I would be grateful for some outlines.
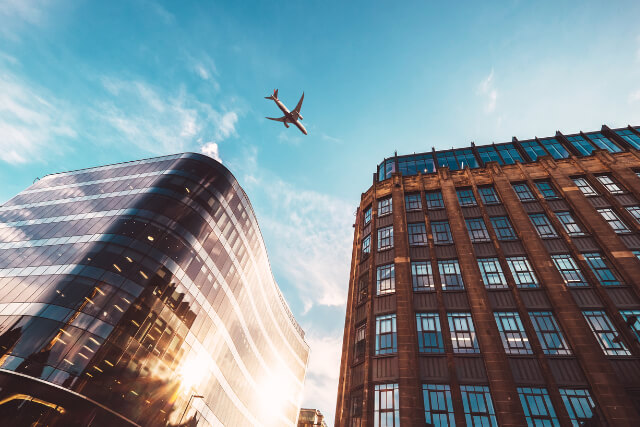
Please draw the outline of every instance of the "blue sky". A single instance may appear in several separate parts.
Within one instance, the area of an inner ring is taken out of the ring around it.
[[[183,151],[203,151],[219,158],[232,170],[251,198],[268,248],[275,276],[313,348],[303,405],[316,408],[333,417],[351,247],[353,214],[361,193],[369,187],[377,164],[396,150],[402,154],[476,143],[551,135],[557,130],[569,132],[640,123],[640,5],[637,1],[467,2],[401,1],[205,2],[5,0],[0,5],[0,201],[5,201],[44,174]],[[303,113],[309,136],[263,119],[278,114],[274,104],[262,98],[278,87],[281,99],[292,109],[304,89]]]

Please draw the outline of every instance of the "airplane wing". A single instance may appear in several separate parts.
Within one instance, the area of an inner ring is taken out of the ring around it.
[[[299,115],[300,111],[304,98],[304,91],[298,103],[294,109],[291,113],[294,113],[295,115]]]
[[[270,120],[281,122],[286,122],[286,117],[284,116],[279,118],[264,117]]]

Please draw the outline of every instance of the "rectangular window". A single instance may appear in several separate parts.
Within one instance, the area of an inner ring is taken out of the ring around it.
[[[566,409],[572,422],[573,427],[585,426],[593,422],[593,408],[596,406],[587,389],[560,389],[559,391]]]
[[[617,153],[623,150],[619,147],[612,141],[599,132],[594,133],[586,134],[589,138],[598,148],[606,150],[612,153]]]
[[[457,194],[460,206],[476,206],[477,204],[472,190],[470,189],[458,189]]]
[[[357,391],[359,392],[352,393],[351,400],[351,406],[350,413],[351,423],[349,427],[362,427],[363,398],[362,391]]]
[[[616,131],[614,131],[628,143],[637,150],[640,150],[640,136],[636,135],[632,131],[628,129],[623,129],[625,130],[620,130]]]
[[[561,224],[566,233],[572,236],[581,236],[585,235],[581,228],[577,222],[569,211],[564,211],[562,212],[554,212],[557,218]]]
[[[500,217],[491,217],[490,220],[495,231],[497,236],[498,240],[505,241],[514,240],[518,239],[507,216],[502,216]]]
[[[444,348],[442,335],[438,313],[417,313],[416,316],[417,324],[418,340],[419,352],[424,353],[444,353]]]
[[[533,140],[534,141],[521,141],[520,143],[524,150],[532,161],[536,161],[538,157],[546,156],[547,154],[537,141]]]
[[[447,314],[453,349],[454,353],[480,353],[475,331],[471,315],[470,313],[449,313]]]
[[[551,183],[547,181],[538,181],[534,183],[544,198],[548,200],[556,199],[560,198]]]
[[[552,156],[555,159],[561,159],[569,157],[569,153],[564,146],[560,143],[554,138],[546,138],[548,139],[539,140],[542,144]]]
[[[503,344],[504,349],[507,354],[533,354],[531,347],[519,315],[517,312],[496,312],[494,315]]]
[[[597,196],[598,194],[594,188],[590,185],[586,178],[582,177],[577,177],[579,178],[574,178],[572,179],[573,181],[583,194],[583,195],[588,196]]]
[[[619,312],[636,335],[636,337],[640,342],[640,310],[623,310]]]
[[[482,160],[485,164],[489,162],[494,161],[501,165],[505,164],[504,163],[496,150],[493,146],[482,146],[477,148],[478,151]]]
[[[464,169],[466,167],[472,168],[476,168],[479,166],[476,158],[471,149],[467,148],[468,149],[463,149],[455,150],[454,152],[456,159],[460,166],[460,169]]]
[[[411,223],[407,225],[409,244],[411,246],[427,246],[427,237],[426,228],[424,223]]]
[[[374,398],[375,402],[374,411],[374,427],[395,427],[400,426],[399,401],[399,393],[398,384],[377,384],[375,387]]]
[[[393,213],[392,212],[392,198],[390,197],[378,201],[378,209],[377,213],[378,217],[381,217],[385,215]]]
[[[367,298],[368,294],[368,286],[366,276],[364,276],[360,278],[358,285],[358,304],[365,300]]]
[[[504,163],[508,165],[513,164],[517,161],[522,162],[520,163],[525,163],[520,154],[517,150],[513,144],[504,144],[496,146],[496,147],[504,162]]]
[[[567,137],[567,138],[575,148],[579,151],[581,155],[586,156],[590,155],[595,149],[589,142],[579,135],[574,135],[576,136],[571,136]]]
[[[355,357],[356,361],[361,361],[364,357],[365,353],[366,339],[366,324],[356,327],[355,338]]]
[[[624,233],[629,233],[630,229],[626,225],[618,216],[614,210],[610,208],[602,208],[597,210],[605,220],[612,228],[615,232],[619,234]]]
[[[639,223],[640,223],[640,206],[629,206],[625,208],[633,218]]]
[[[427,209],[431,210],[442,209],[444,208],[444,204],[441,192],[438,191],[434,192],[429,192],[425,194],[427,205]]]
[[[485,205],[489,205],[500,204],[500,200],[494,188],[490,186],[480,187],[479,186],[478,190],[482,200]]]
[[[551,355],[570,355],[571,351],[551,311],[540,311],[538,312],[529,312],[530,316],[539,341],[543,350],[544,354]]]
[[[371,218],[372,209],[370,205],[364,212],[364,225],[370,224]]]
[[[439,167],[448,167],[452,171],[458,170],[459,166],[453,151],[445,151],[436,153],[436,160]]]
[[[478,262],[484,284],[487,289],[504,289],[508,288],[507,282],[500,264],[498,258],[485,258],[481,259],[478,259]]]
[[[617,274],[609,264],[608,260],[599,253],[595,252],[593,253],[584,253],[583,256],[601,284],[605,286],[611,286],[622,285],[618,278]]]
[[[631,354],[622,341],[618,339],[618,334],[607,315],[604,311],[584,311],[583,314],[586,320],[605,354],[613,356],[620,355],[626,356]]]
[[[559,427],[560,425],[546,388],[520,387],[517,390],[525,415],[528,426],[555,426]]]
[[[490,237],[488,231],[484,222],[482,218],[471,218],[465,220],[469,236],[472,242],[486,242],[490,241]]]
[[[541,238],[554,238],[558,236],[555,230],[546,215],[542,213],[537,214],[529,214],[530,219],[536,229],[536,230]]]
[[[372,236],[368,235],[363,239],[362,244],[362,250],[363,256],[366,256],[370,254],[371,250],[371,237]]]
[[[450,385],[423,384],[423,399],[424,403],[426,424],[431,426],[446,427],[455,427],[455,419],[451,396]]]
[[[377,295],[383,295],[393,293],[395,292],[395,269],[394,264],[390,264],[386,265],[380,266],[376,268],[376,289]]]
[[[412,273],[413,291],[419,291],[434,290],[434,281],[431,264],[429,261],[420,261],[411,263]]]
[[[442,290],[460,290],[464,289],[463,279],[461,274],[459,265],[458,260],[438,260],[438,267],[442,286]]]
[[[380,228],[376,231],[378,231],[378,251],[385,250],[393,247],[393,226],[389,226],[387,227]]]
[[[467,426],[497,427],[498,426],[488,386],[480,386],[460,385],[466,421]]]
[[[538,288],[538,282],[535,274],[527,258],[523,256],[517,256],[515,257],[508,257],[507,262],[517,286],[520,288]]]
[[[526,183],[516,183],[518,184],[513,184],[513,188],[517,195],[520,201],[532,201],[536,199]]]
[[[419,193],[415,193],[417,194],[409,194],[405,196],[405,200],[406,208],[407,211],[420,210],[422,209],[421,197]]]
[[[396,314],[389,314],[389,315],[376,316],[376,331],[375,354],[378,355],[396,353],[397,351],[397,339],[396,318]]]
[[[453,240],[448,221],[435,221],[431,223],[431,226],[435,244],[452,244]]]
[[[625,192],[610,176],[606,175],[600,175],[596,177],[599,182],[604,186],[609,193],[614,194],[621,194]]]
[[[568,254],[553,254],[551,257],[556,267],[562,276],[566,286],[573,287],[589,286],[587,282],[574,259]]]

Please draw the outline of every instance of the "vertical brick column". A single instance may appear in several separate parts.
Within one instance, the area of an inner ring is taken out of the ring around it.
[[[482,283],[480,273],[469,237],[461,210],[458,203],[456,190],[454,184],[448,176],[448,169],[440,169],[442,193],[457,251],[465,286],[481,351],[487,372],[491,394],[498,422],[502,426],[521,426],[526,424],[524,413],[518,397],[516,387],[495,321],[494,315],[487,303],[488,299],[487,291]]]
[[[582,314],[566,287],[558,271],[553,267],[546,250],[529,219],[506,176],[501,174],[494,174],[494,184],[501,197],[513,223],[518,229],[524,245],[541,283],[553,307],[557,319],[564,331],[569,331],[566,336],[590,384],[595,399],[607,421],[613,426],[637,426],[638,415],[624,389],[617,380],[616,375],[591,331]]]
[[[405,208],[402,176],[394,173],[392,180],[394,184],[392,189],[394,236],[395,259],[396,305],[399,375],[398,382],[399,386],[400,414],[401,425],[415,425],[418,421],[424,419],[424,406],[421,398],[421,389],[419,375],[416,320],[413,305],[413,294]]]

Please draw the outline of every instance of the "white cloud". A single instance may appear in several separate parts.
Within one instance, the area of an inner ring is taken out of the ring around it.
[[[212,141],[207,143],[201,147],[201,152],[206,155],[216,160],[222,164],[222,160],[219,155],[219,149],[218,144]]]
[[[217,127],[216,139],[225,139],[232,135],[236,134],[235,126],[238,120],[238,113],[231,111],[233,112],[227,112],[223,114],[218,114],[214,115],[214,119],[216,123]]]
[[[66,105],[42,89],[19,77],[9,69],[0,69],[0,160],[9,163],[25,163],[33,161],[41,161],[64,148],[66,137],[75,137],[76,133],[72,126],[72,115]]]
[[[310,333],[306,335],[306,340],[310,346],[311,350],[308,368],[305,382],[303,404],[304,407],[320,409],[325,416],[330,426],[335,416],[334,412],[336,404],[340,362],[342,346],[342,334],[338,333],[333,335],[321,335]]]
[[[494,112],[496,107],[497,99],[498,95],[497,91],[494,86],[493,82],[494,74],[493,68],[490,73],[486,78],[482,80],[478,87],[477,92],[480,95],[485,99],[484,110],[487,114]]]
[[[18,34],[20,30],[27,26],[40,25],[45,21],[46,13],[46,8],[50,2],[49,0],[4,0],[0,2],[0,33],[6,37],[15,40],[19,39]]]

